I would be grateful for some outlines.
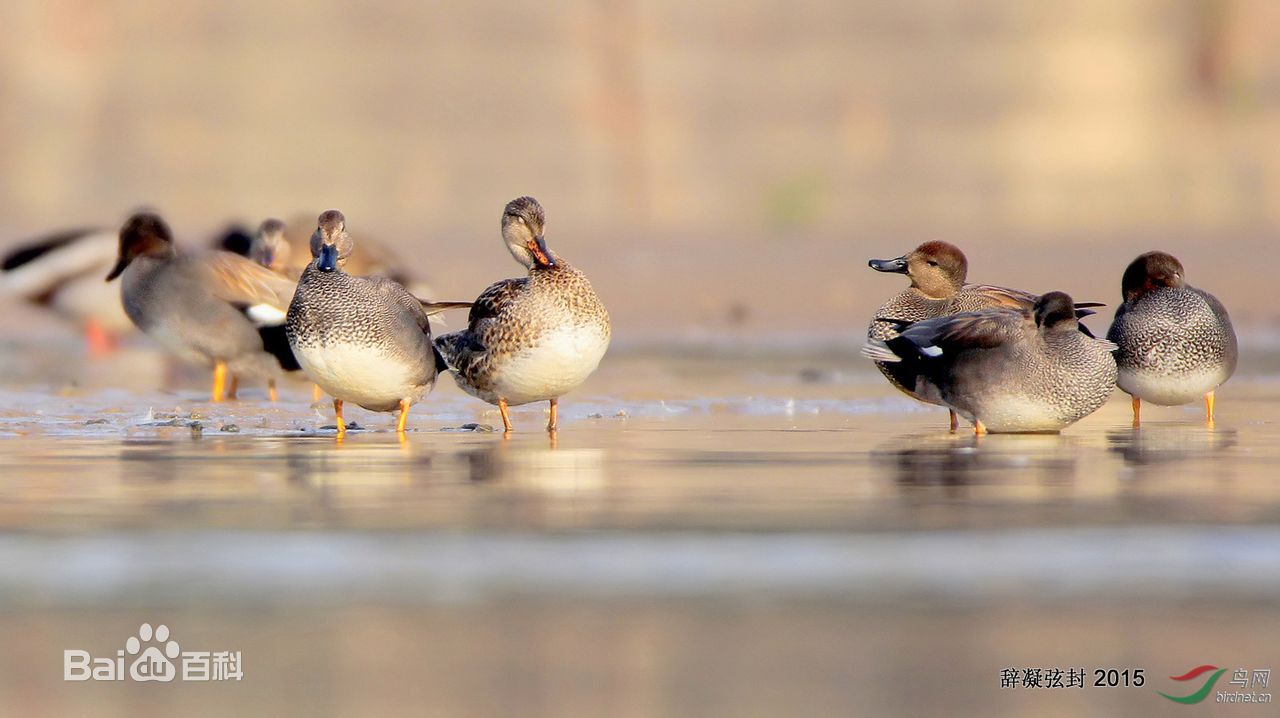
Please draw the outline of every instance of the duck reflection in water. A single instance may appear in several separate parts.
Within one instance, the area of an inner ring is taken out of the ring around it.
[[[1148,423],[1137,429],[1112,430],[1106,433],[1110,451],[1120,454],[1127,465],[1142,465],[1184,460],[1198,456],[1206,456],[1221,453],[1235,446],[1238,441],[1238,433],[1235,429],[1226,430],[1216,429],[1202,425],[1153,425]]]
[[[1018,481],[1034,480],[1051,483],[1067,483],[1074,480],[1076,460],[1072,443],[1059,436],[1041,435],[957,436],[924,434],[901,437],[872,452],[872,457],[893,468],[895,483],[903,487],[958,486],[1005,483],[1015,476]]]

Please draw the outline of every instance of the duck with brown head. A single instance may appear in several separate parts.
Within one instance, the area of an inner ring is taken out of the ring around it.
[[[975,433],[998,432],[1057,432],[1099,408],[1114,390],[1116,371],[1112,343],[1092,337],[1081,331],[1078,322],[1080,311],[1065,292],[1051,292],[1039,297],[1029,309],[993,308],[930,319],[903,327],[898,335],[887,340],[870,340],[864,348],[864,355],[881,362],[905,365],[913,375],[923,376],[936,391],[938,400],[974,422]]]
[[[990,285],[967,284],[968,259],[957,246],[941,241],[930,241],[922,244],[912,251],[896,259],[868,261],[868,266],[880,272],[904,274],[910,279],[910,286],[893,296],[876,311],[867,332],[868,340],[886,341],[897,336],[900,327],[920,321],[994,307],[1003,307],[1019,310],[1030,309],[1039,297],[1029,292]],[[895,387],[915,398],[928,403],[943,404],[935,389],[910,371],[909,366],[901,363],[877,362],[876,365]],[[950,427],[953,432],[958,424],[956,411],[950,410]],[[1079,303],[1078,308],[1100,306],[1095,303]]]
[[[585,275],[548,249],[545,239],[545,215],[541,205],[531,197],[520,197],[506,204],[501,221],[501,235],[511,255],[529,271],[526,277],[499,281],[486,289],[474,303],[466,330],[440,336],[435,342],[460,386],[466,392],[498,407],[507,433],[513,430],[507,407],[548,400],[550,409],[547,431],[556,432],[559,397],[582,384],[597,367],[610,342],[611,328],[608,314]]]
[[[1107,337],[1118,345],[1119,387],[1132,396],[1134,426],[1139,426],[1142,400],[1165,406],[1186,404],[1204,397],[1207,424],[1214,423],[1215,390],[1233,375],[1238,359],[1237,339],[1226,309],[1215,296],[1187,285],[1183,265],[1169,253],[1154,251],[1142,254],[1130,263],[1122,278],[1123,303],[1118,308]]]
[[[128,219],[119,233],[119,258],[106,280],[121,279],[121,296],[126,314],[141,330],[177,356],[188,361],[213,366],[214,377],[211,401],[223,401],[228,375],[266,377],[274,400],[274,380],[282,371],[298,369],[287,346],[277,346],[268,341],[263,331],[283,321],[283,314],[295,284],[241,256],[222,251],[189,255],[178,252],[168,225],[155,213],[139,212]]]

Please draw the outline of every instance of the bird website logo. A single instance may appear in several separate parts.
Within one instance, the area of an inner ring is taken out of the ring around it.
[[[1236,688],[1217,691],[1214,695],[1214,703],[1271,703],[1272,697],[1270,692],[1260,692],[1254,689],[1265,689],[1269,687],[1269,679],[1270,669],[1256,669],[1235,668],[1232,673],[1232,677],[1227,684]],[[1204,664],[1196,667],[1179,676],[1170,676],[1171,680],[1183,682],[1188,686],[1194,685],[1194,681],[1208,674],[1198,689],[1186,695],[1173,695],[1160,691],[1156,691],[1163,697],[1171,701],[1187,705],[1197,704],[1205,701],[1214,690],[1215,685],[1228,669],[1209,664]]]
[[[164,623],[153,628],[149,623],[142,623],[136,635],[128,637],[123,648],[117,650],[114,657],[93,657],[88,651],[76,649],[64,650],[64,681],[124,681],[145,682],[202,681],[240,681],[243,677],[241,651],[182,651],[177,641],[171,639],[170,630]]]

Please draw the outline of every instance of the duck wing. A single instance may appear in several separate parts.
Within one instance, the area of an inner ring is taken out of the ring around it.
[[[916,323],[902,330],[898,339],[887,343],[902,357],[902,349],[908,346],[919,356],[933,358],[970,349],[993,348],[1017,340],[1025,330],[1027,322],[1032,320],[1028,312],[1002,308],[995,308],[974,312],[968,312]]]
[[[201,256],[201,263],[210,273],[213,279],[211,286],[215,296],[231,304],[245,308],[247,315],[258,324],[279,324],[284,322],[285,314],[296,289],[296,283],[244,257],[227,252],[218,251]]]
[[[468,317],[469,331],[475,332],[483,328],[486,321],[500,316],[526,289],[528,282],[527,277],[502,280],[491,285],[475,300]]]

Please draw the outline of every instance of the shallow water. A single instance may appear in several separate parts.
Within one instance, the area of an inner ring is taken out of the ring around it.
[[[541,429],[544,407],[516,409],[517,434],[508,439],[483,429],[499,423],[495,412],[444,383],[412,414],[405,442],[391,432],[394,416],[351,410],[362,428],[335,442],[330,407],[311,404],[305,385],[288,385],[276,406],[250,386],[239,403],[201,402],[200,375],[180,375],[178,393],[154,388],[163,372],[138,368],[113,386],[121,367],[88,369],[74,384],[52,380],[31,367],[0,391],[0,628],[10,649],[0,655],[0,714],[36,707],[50,713],[211,715],[265,706],[285,712],[379,715],[432,706],[447,714],[776,715],[780,713],[1078,715],[1088,707],[1132,714],[1159,713],[1169,677],[1206,662],[1262,668],[1278,661],[1280,578],[1280,381],[1245,372],[1219,393],[1219,423],[1204,427],[1198,407],[1148,408],[1146,423],[1135,431],[1123,396],[1058,436],[987,436],[946,432],[946,413],[895,395],[867,365],[845,356],[656,357],[637,350],[614,357],[561,411],[562,429],[553,441]],[[142,621],[167,623],[186,646],[227,646],[244,652],[246,679],[238,684],[164,686],[163,704],[150,684],[64,684],[57,670],[66,647],[110,656]],[[1147,669],[1148,687],[1001,692],[998,671],[1008,665]],[[150,368],[146,352],[116,361]]]

